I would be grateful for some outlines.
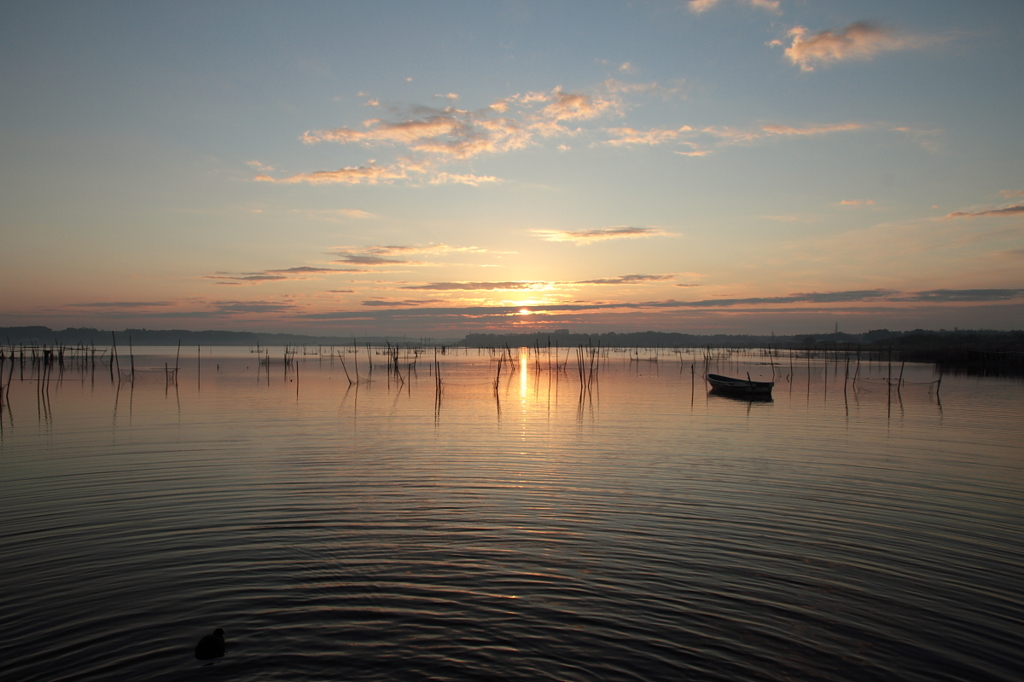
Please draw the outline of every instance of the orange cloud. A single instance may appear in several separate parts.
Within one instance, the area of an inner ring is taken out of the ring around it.
[[[678,129],[652,129],[648,131],[641,131],[626,127],[608,129],[610,133],[617,136],[604,143],[615,146],[634,145],[654,145],[676,141],[681,133],[692,131],[691,126],[684,126]]]
[[[258,175],[254,178],[256,181],[283,184],[293,184],[305,182],[311,184],[332,184],[336,183],[351,184],[376,184],[381,181],[386,181],[408,177],[404,169],[393,167],[371,166],[348,167],[333,171],[317,171],[310,173],[300,173],[280,180],[264,174]]]
[[[529,147],[539,137],[568,136],[582,132],[581,128],[570,129],[563,124],[570,121],[589,121],[605,115],[620,114],[628,107],[624,99],[628,94],[664,90],[655,83],[629,84],[609,78],[589,92],[568,92],[559,87],[547,92],[529,92],[503,98],[482,109],[474,111],[452,107],[439,108],[409,105],[396,121],[374,118],[364,121],[362,126],[306,131],[301,137],[302,142],[310,145],[325,142],[371,146],[391,145],[405,148],[408,153],[388,165],[379,166],[371,159],[367,165],[295,174],[281,179],[265,173],[272,168],[256,161],[250,164],[260,172],[256,181],[287,184],[371,184],[398,179],[410,179],[421,172],[430,184],[457,183],[475,185],[500,181],[495,177],[453,173],[436,173],[439,165],[491,153],[502,153]],[[622,144],[641,143],[639,138],[645,134],[649,144],[655,144],[658,132],[628,134],[624,128]],[[450,93],[437,96],[454,101],[458,95]]]
[[[371,119],[363,123],[369,130],[359,131],[348,128],[320,131],[307,131],[302,137],[303,143],[310,144],[324,141],[345,142],[390,142],[407,143],[422,139],[457,133],[463,124],[452,115],[436,115],[423,120],[413,120],[396,123],[385,123],[378,119]]]
[[[844,123],[842,124],[834,124],[814,126],[802,128],[796,128],[788,126],[778,125],[766,125],[762,127],[763,131],[769,134],[776,135],[793,136],[816,135],[834,132],[842,132],[862,129],[864,125],[856,123]]]
[[[465,159],[487,152],[501,152],[525,147],[529,143],[530,135],[518,122],[509,118],[489,119],[484,115],[462,110],[448,108],[441,113],[430,115],[422,119],[411,119],[390,124],[376,118],[363,123],[369,129],[362,131],[346,128],[321,131],[308,131],[301,137],[305,144],[324,142],[375,144],[402,144],[415,151],[459,159]]]
[[[688,7],[690,11],[696,14],[700,14],[713,8],[719,4],[720,0],[689,0]],[[774,12],[779,12],[779,0],[741,0],[741,2],[755,8],[763,9]]]
[[[604,99],[596,99],[587,95],[575,93],[567,93],[557,88],[553,94],[554,101],[543,109],[541,113],[546,118],[553,121],[572,120],[585,120],[597,117],[614,106],[612,101]]]
[[[787,34],[793,41],[785,50],[785,54],[793,64],[805,71],[813,71],[816,65],[848,60],[868,60],[882,52],[919,48],[937,40],[930,37],[901,34],[868,22],[854,22],[840,31],[826,30],[809,36],[807,28],[799,26],[792,28]],[[782,46],[782,41],[771,41],[772,46]]]

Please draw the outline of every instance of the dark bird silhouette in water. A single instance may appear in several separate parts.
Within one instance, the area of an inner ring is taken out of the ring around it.
[[[195,647],[195,657],[200,660],[209,660],[224,656],[225,652],[225,647],[224,630],[218,627],[213,633],[203,636]]]

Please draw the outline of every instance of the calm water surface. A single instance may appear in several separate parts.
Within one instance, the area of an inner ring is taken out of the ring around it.
[[[400,358],[401,378],[387,372],[385,355],[345,354],[351,385],[337,359],[301,355],[286,374],[281,349],[273,349],[269,373],[246,348],[183,352],[176,386],[163,372],[175,352],[135,356],[136,379],[119,383],[104,365],[40,379],[29,364],[15,369],[0,421],[0,676],[5,680],[838,680],[1021,680],[1024,621],[1024,385],[1014,380],[945,376],[938,392],[931,366],[906,365],[898,393],[884,381],[902,368],[862,362],[853,386],[843,362],[782,358],[774,369],[758,357],[737,355],[717,361],[709,371],[777,381],[772,402],[750,402],[707,394],[701,359],[667,351],[609,352],[581,378],[574,355],[517,355],[498,372],[497,356],[486,352],[438,356],[443,391],[437,400],[433,354]],[[206,666],[191,656],[197,640],[217,626],[227,631],[228,655]]]

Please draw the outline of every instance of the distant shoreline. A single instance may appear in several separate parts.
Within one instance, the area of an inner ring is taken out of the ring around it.
[[[356,344],[404,346],[455,346],[477,348],[502,347],[574,347],[581,346],[675,348],[714,347],[800,349],[804,350],[889,349],[907,351],[911,349],[968,349],[998,351],[1024,350],[1024,330],[1003,331],[987,330],[931,330],[893,331],[882,329],[856,334],[837,332],[818,334],[768,335],[738,334],[697,334],[651,331],[639,332],[573,333],[567,330],[513,334],[472,333],[460,338],[409,337],[405,335],[354,336],[327,336],[211,330],[204,331],[128,329],[115,331],[90,328],[70,328],[54,330],[44,326],[22,326],[18,327],[0,327],[0,345],[10,346],[27,345],[108,346],[114,338],[119,345],[154,346],[194,345],[213,346],[342,346]]]
[[[713,334],[703,335],[653,331],[628,333],[578,334],[563,330],[522,334],[470,334],[460,339],[447,339],[396,337],[339,337],[250,332],[128,329],[114,332],[88,328],[70,328],[59,331],[40,326],[30,327],[0,327],[0,347],[11,350],[20,346],[108,347],[114,339],[120,347],[173,346],[240,346],[245,347],[386,345],[402,347],[529,348],[570,347],[639,348],[753,348],[802,352],[814,356],[845,355],[867,353],[900,361],[934,363],[941,368],[985,375],[1024,376],[1024,330],[1004,331],[980,330],[920,330],[906,331],[874,330],[861,334],[833,333],[778,336]]]

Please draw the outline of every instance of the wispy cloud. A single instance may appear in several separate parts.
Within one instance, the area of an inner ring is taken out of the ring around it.
[[[392,122],[376,119],[364,121],[364,131],[347,128],[318,131],[307,131],[301,139],[308,145],[320,142],[357,143],[369,146],[378,144],[401,145],[412,151],[449,159],[466,159],[485,153],[494,153],[524,148],[530,143],[531,135],[520,121],[507,117],[491,118],[492,108],[487,108],[479,112],[450,108],[440,110],[417,106],[411,113],[419,117]]]
[[[542,109],[540,117],[541,121],[549,121],[554,122],[592,119],[598,117],[607,112],[621,110],[622,103],[617,98],[586,94],[565,92],[559,87],[554,90],[548,98],[549,104]]]
[[[327,268],[307,266],[300,266],[284,269],[268,270],[267,273],[277,273],[289,275],[326,274],[337,274],[354,272],[356,270],[350,269]]]
[[[962,217],[972,218],[981,217],[1010,216],[1024,214],[1024,203],[1007,207],[974,211],[962,211],[952,212],[944,217],[948,219]]]
[[[690,0],[688,3],[689,10],[694,13],[701,13],[711,9],[721,1],[719,0]]]
[[[1024,297],[1024,289],[970,289],[962,290],[939,289],[933,290],[916,292],[903,296],[893,298],[892,300],[920,302],[990,302],[1010,300]]]
[[[719,4],[721,0],[690,0],[687,4],[690,11],[696,14],[700,14],[713,8]],[[779,12],[779,0],[739,0],[740,4],[744,4],[756,8],[764,9],[773,12]]]
[[[307,131],[300,137],[306,145],[326,143],[394,149],[395,156],[387,161],[369,160],[363,165],[282,175],[260,172],[253,180],[273,184],[350,185],[404,182],[430,185],[461,184],[475,187],[502,182],[500,177],[451,169],[447,164],[462,163],[481,156],[506,153],[544,144],[548,138],[563,138],[553,147],[564,152],[571,149],[564,139],[585,135],[594,143],[626,148],[645,146],[678,145],[671,151],[682,156],[702,157],[712,153],[711,146],[749,143],[763,139],[815,136],[860,130],[868,126],[854,122],[815,124],[796,126],[775,123],[740,129],[711,125],[696,129],[690,125],[642,129],[626,125],[603,127],[597,122],[616,117],[622,118],[637,104],[635,96],[659,93],[667,95],[677,90],[652,83],[629,83],[610,78],[587,91],[569,91],[559,86],[547,91],[530,91],[501,98],[477,110],[465,109],[454,106],[436,107],[409,104],[381,106],[386,115],[371,118],[356,126]],[[454,94],[440,96],[454,102]],[[352,212],[348,217],[365,217]],[[261,162],[256,168],[268,170]]]
[[[346,258],[358,258],[377,263],[405,263],[405,260],[388,260],[392,257],[397,256],[406,257],[416,255],[442,256],[450,254],[483,254],[489,252],[485,249],[474,246],[453,246],[441,243],[421,245],[374,245],[362,247],[340,246],[334,248],[335,253]]]
[[[1008,199],[1014,197],[1024,197],[1024,190],[1003,190],[999,192],[1003,197]]]
[[[499,178],[492,176],[481,176],[470,174],[452,174],[445,172],[440,172],[429,180],[430,184],[464,184],[472,186],[478,186],[481,184],[502,182]]]
[[[431,299],[416,299],[394,300],[380,300],[373,299],[361,301],[361,305],[369,307],[416,307],[438,303],[438,301]]]
[[[437,244],[417,245],[384,245],[367,247],[368,250],[377,254],[436,254],[463,253],[487,253],[486,249],[474,246],[462,247],[453,246],[442,243]]]
[[[627,127],[611,128],[607,130],[613,137],[604,143],[615,146],[638,145],[655,145],[677,141],[682,133],[693,131],[689,125],[676,129],[653,129],[646,131],[641,131]]]
[[[417,290],[454,291],[505,290],[525,290],[542,288],[549,285],[545,282],[532,282],[510,281],[508,282],[438,282],[420,285],[403,286],[402,289]]]
[[[874,200],[846,200],[844,199],[837,203],[836,205],[844,207],[865,206],[872,206],[875,204]]]
[[[538,144],[543,138],[578,135],[582,128],[570,126],[604,117],[622,115],[629,107],[626,98],[631,95],[659,91],[672,92],[653,83],[624,83],[615,79],[609,79],[587,91],[575,92],[558,87],[548,91],[529,92],[504,97],[480,109],[472,110],[449,106],[395,105],[384,107],[373,101],[375,108],[385,109],[388,115],[368,119],[360,125],[307,131],[300,138],[308,145],[328,142],[375,147],[397,147],[403,156],[390,164],[379,165],[372,161],[365,165],[294,174],[279,179],[262,171],[255,179],[262,182],[292,184],[301,183],[319,184],[342,183],[353,184],[425,179],[432,184],[457,183],[477,185],[498,180],[489,176],[439,172],[437,166],[486,154],[504,153]],[[450,93],[437,96],[454,102],[459,96]],[[271,167],[260,164],[252,167],[267,172]]]
[[[257,272],[239,273],[228,273],[220,272],[213,275],[207,275],[202,278],[214,280],[219,284],[257,284],[265,282],[292,280],[308,280],[317,275],[331,275],[360,272],[361,270],[349,268],[330,268],[306,266],[299,266],[290,268],[266,270]]]
[[[819,125],[803,127],[795,127],[773,124],[763,126],[761,130],[770,135],[791,136],[797,136],[818,135],[836,132],[843,132],[859,130],[864,128],[863,124],[851,122],[847,123]]]
[[[474,246],[454,246],[442,243],[419,245],[375,245],[359,247],[349,246],[333,247],[331,254],[338,259],[331,262],[337,263],[369,267],[401,265],[418,267],[439,265],[435,262],[414,259],[418,256],[425,256],[435,259],[457,254],[466,255],[476,255],[490,253],[485,249]]]
[[[575,231],[532,230],[545,241],[560,242],[567,242],[582,245],[603,241],[619,239],[632,239],[665,236],[672,236],[672,234],[658,228],[644,227],[631,227],[624,226]]]
[[[905,34],[864,21],[855,22],[840,30],[831,29],[812,34],[803,26],[793,27],[786,36],[792,41],[783,54],[795,65],[806,71],[813,71],[816,66],[847,60],[868,60],[883,52],[921,48],[937,41],[937,37]],[[784,41],[776,40],[768,44],[775,46],[784,46]]]
[[[796,138],[857,131],[867,128],[865,124],[853,122],[796,126],[791,126],[779,124],[765,124],[758,127],[748,128],[739,128],[708,126],[700,129],[698,133],[718,139],[719,143],[728,145],[739,144],[747,144],[766,139],[775,138]]]
[[[729,307],[741,305],[772,305],[802,303],[845,303],[869,301],[873,301],[890,296],[897,292],[881,289],[855,291],[795,293],[787,296],[769,297],[731,298],[712,299],[693,301],[679,301],[672,299],[665,301],[655,301],[645,302],[639,305],[647,307],[665,308],[682,307]]]
[[[281,281],[293,279],[284,275],[274,275],[263,273],[256,274],[242,275],[234,275],[220,274],[204,276],[204,279],[216,280],[220,284],[229,284],[238,285],[243,283],[256,284],[264,282]]]
[[[300,137],[306,145],[330,143],[394,150],[390,160],[369,159],[366,163],[342,168],[290,174],[259,172],[253,180],[272,184],[349,185],[369,185],[401,182],[428,185],[459,184],[476,187],[503,182],[499,177],[452,168],[450,164],[464,163],[481,156],[506,153],[546,144],[549,138],[563,138],[551,147],[569,152],[568,138],[583,136],[586,142],[623,148],[673,146],[672,152],[681,156],[698,157],[710,155],[715,146],[751,143],[776,138],[797,138],[857,131],[871,126],[855,122],[790,125],[774,122],[744,129],[707,125],[699,128],[689,125],[643,128],[626,125],[607,127],[607,118],[622,118],[638,103],[637,96],[659,93],[666,95],[677,91],[654,83],[631,83],[610,79],[584,91],[569,91],[559,86],[549,90],[513,94],[478,109],[400,104],[379,106],[381,115],[364,121],[359,125],[307,131]],[[439,96],[454,102],[454,93]],[[368,217],[352,211],[346,217]],[[256,162],[261,171],[271,167]]]
[[[658,275],[633,274],[629,275],[624,275],[611,278],[588,280],[575,282],[576,284],[591,285],[601,285],[642,284],[650,282],[655,282],[672,280],[675,275]]]
[[[266,313],[288,313],[302,310],[302,307],[289,302],[255,301],[221,301],[214,304],[215,312],[221,314]]]
[[[348,254],[340,254],[341,258],[332,262],[371,266],[384,265],[390,265],[407,263],[409,261],[388,258],[367,254],[346,253]]]
[[[67,305],[70,307],[120,309],[146,309],[156,307],[163,307],[176,305],[174,303],[165,301],[138,302],[136,301],[111,301],[106,302],[72,303]]]
[[[365,211],[357,209],[293,209],[292,213],[315,219],[337,221],[341,219],[365,219],[378,218],[375,214]]]
[[[409,177],[403,165],[395,165],[386,167],[370,165],[369,166],[347,167],[332,171],[317,171],[310,173],[299,173],[281,179],[277,179],[265,174],[256,175],[255,181],[283,184],[293,184],[302,183],[315,184],[375,184]]]

